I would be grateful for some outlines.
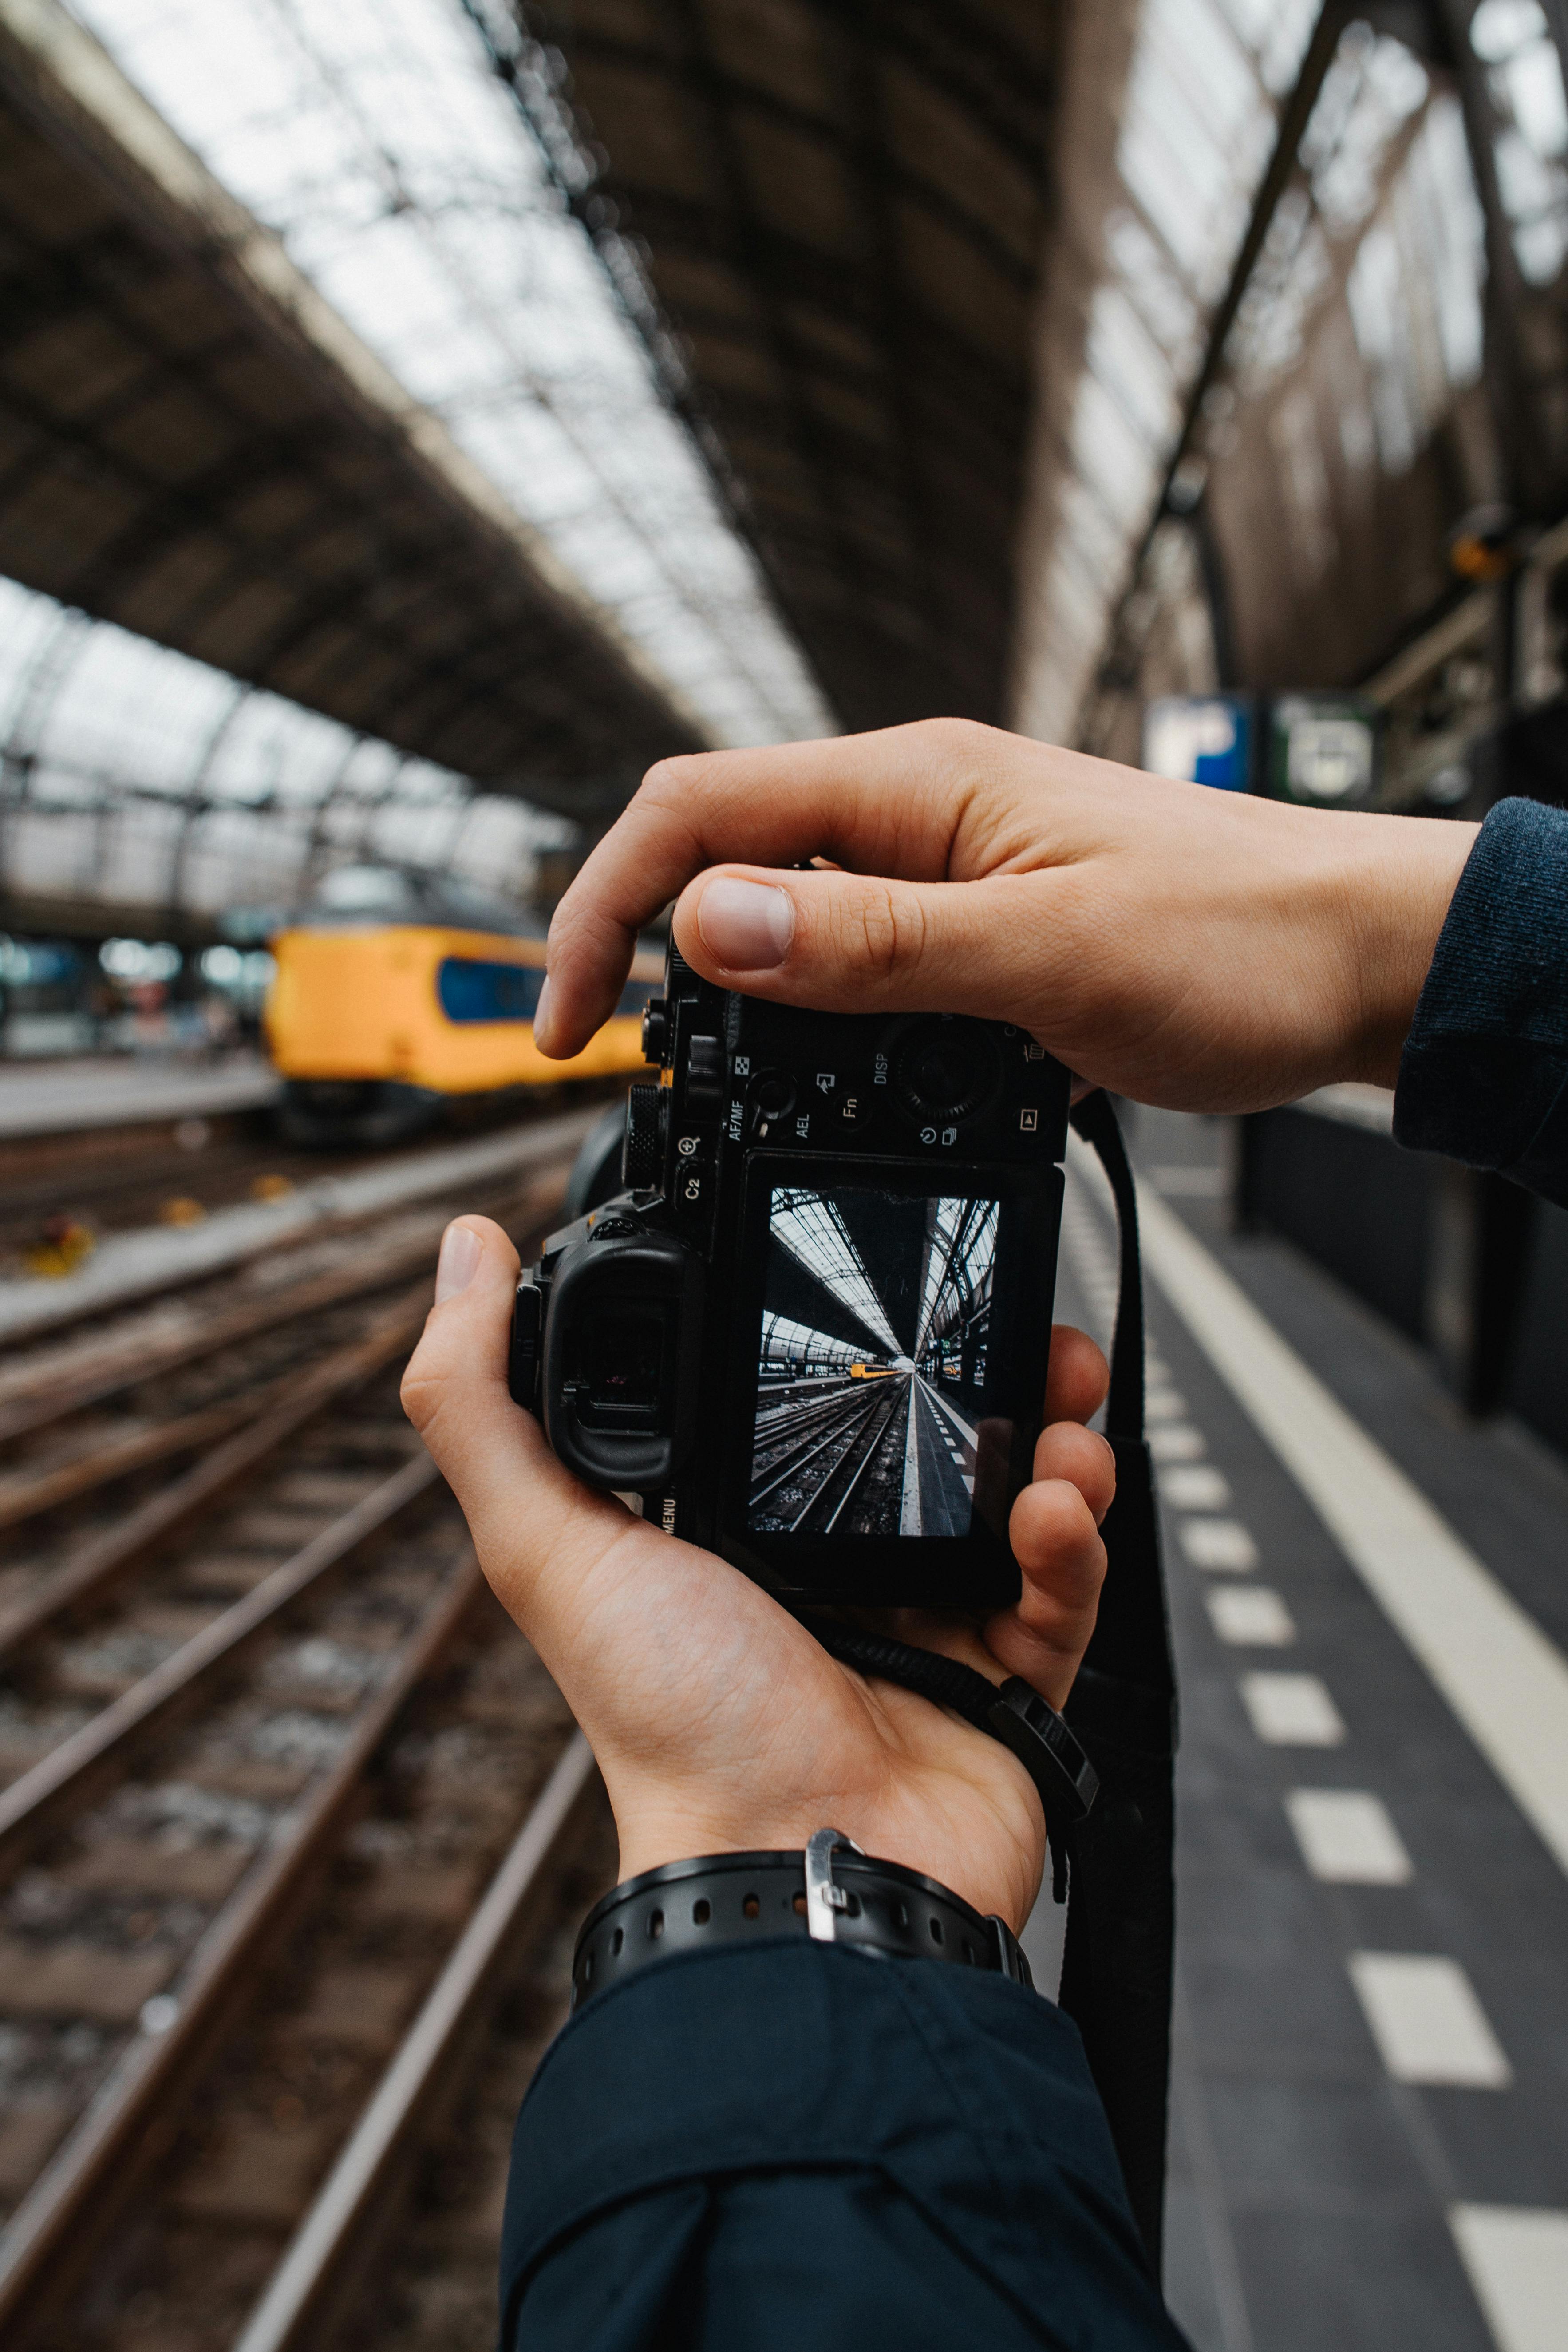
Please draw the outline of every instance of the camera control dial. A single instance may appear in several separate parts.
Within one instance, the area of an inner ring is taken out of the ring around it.
[[[901,1040],[893,1060],[893,1091],[901,1109],[913,1120],[960,1123],[989,1108],[1002,1084],[1003,1065],[995,1040],[981,1024],[965,1020],[930,1019],[921,1022]]]
[[[699,1034],[691,1036],[687,1050],[685,1096],[688,1111],[697,1117],[716,1116],[723,1108],[726,1078],[722,1042],[716,1036]]]
[[[645,1061],[656,1065],[662,1064],[668,1054],[669,1039],[668,1001],[661,995],[650,999],[643,1010],[641,1030],[641,1045]]]
[[[628,1091],[623,1164],[624,1182],[635,1192],[658,1186],[662,1176],[668,1113],[668,1090],[657,1085],[634,1085]]]

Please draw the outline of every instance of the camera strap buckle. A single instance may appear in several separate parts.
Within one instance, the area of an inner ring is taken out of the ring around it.
[[[838,1853],[860,1853],[864,1851],[845,1834],[828,1826],[813,1832],[805,1848],[805,1869],[807,1927],[812,1939],[830,1943],[837,1942],[837,1915],[850,1911],[852,1897],[833,1881],[832,1858]]]

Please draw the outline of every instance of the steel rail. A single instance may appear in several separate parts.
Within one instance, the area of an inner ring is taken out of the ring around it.
[[[814,1421],[837,1409],[846,1394],[854,1395],[858,1392],[853,1388],[847,1389],[841,1381],[829,1393],[775,1409],[765,1422],[759,1416],[756,1425],[758,1437],[767,1444],[776,1443],[795,1431],[803,1431]]]
[[[187,1365],[238,1342],[353,1298],[406,1275],[429,1257],[429,1234],[371,1260],[329,1272],[210,1318],[197,1328],[138,1343],[132,1335],[120,1349],[106,1349],[105,1354],[121,1360],[51,1381],[46,1375],[32,1393],[10,1408],[0,1408],[0,1443],[29,1433],[159,1374]]]
[[[298,2352],[322,2340],[336,2287],[355,2261],[365,2234],[387,2235],[402,2201],[409,2159],[416,2153],[427,2118],[470,2053],[472,2032],[496,1992],[508,1958],[515,1950],[526,1906],[594,1769],[593,1754],[580,1730],[573,1737],[300,2227],[234,2347],[234,2352]]]
[[[17,1402],[0,1406],[0,1443],[35,1431],[158,1374],[197,1360],[237,1342],[347,1301],[395,1280],[427,1261],[433,1238],[444,1221],[443,1212],[429,1213],[420,1236],[353,1265],[331,1270],[210,1318],[196,1327],[147,1341],[128,1334],[118,1346],[108,1341],[99,1365],[42,1376]],[[564,1188],[564,1171],[560,1178],[531,1182],[520,1192],[504,1191],[488,1203],[487,1213],[534,1220],[558,1201]]]
[[[422,1456],[387,1479],[75,1732],[0,1794],[0,1883],[24,1858],[38,1837],[54,1829],[63,1811],[95,1797],[116,1760],[128,1768],[142,1734],[163,1728],[183,1702],[237,1662],[248,1643],[372,1536],[383,1529],[439,1478],[433,1461]]]
[[[845,1408],[858,1409],[862,1419],[874,1402],[875,1391],[864,1398],[852,1395],[829,1401],[833,1416],[826,1433],[818,1436],[814,1430],[803,1433],[783,1462],[770,1466],[763,1483],[754,1485],[749,1499],[749,1508],[757,1506],[786,1478],[802,1471],[840,1435],[853,1436],[859,1424]]]
[[[879,1426],[871,1432],[866,1450],[851,1472],[837,1501],[827,1517],[822,1532],[830,1535],[861,1486],[862,1481],[880,1454],[898,1412],[895,1401],[883,1415]],[[829,1474],[808,1509],[822,1503],[824,1492],[844,1471],[847,1454]]]
[[[208,1445],[257,1417],[285,1392],[298,1374],[290,1372],[258,1390],[248,1391],[150,1427],[138,1427],[43,1471],[19,1474],[0,1480],[0,1530],[11,1528],[103,1486]]]
[[[311,1870],[321,1861],[355,1806],[362,1780],[405,1705],[438,1664],[484,1586],[471,1554],[416,1630],[395,1671],[366,1710],[336,1762],[295,1811],[292,1835],[262,1853],[210,1925],[170,1990],[175,2006],[173,2022],[161,2032],[144,2027],[121,2054],[85,2113],[0,2233],[0,2341],[11,2342],[40,2315],[64,2285],[63,2270],[79,2271],[148,2168],[161,2157],[180,2128],[182,2096],[289,1918]]]
[[[122,1434],[47,1470],[0,1480],[0,1531],[21,1523],[101,1486],[214,1442],[260,1415],[288,1394],[301,1375],[294,1367],[269,1382],[160,1424]],[[416,1242],[384,1256],[373,1270],[356,1269],[306,1286],[313,1297],[279,1312],[264,1301],[262,1313],[248,1319],[248,1331],[277,1327],[390,1282],[429,1261],[434,1228]],[[133,1370],[121,1370],[96,1388],[95,1399],[231,1343],[247,1331],[236,1331],[241,1317],[221,1318],[226,1328],[220,1337],[203,1336]],[[511,1214],[539,1216],[544,1187],[533,1187],[520,1200],[510,1196],[494,1205]],[[33,1428],[79,1406],[75,1397],[68,1405],[35,1416]],[[558,1199],[561,1186],[548,1188]]]
[[[432,1282],[423,1279],[356,1339],[293,1378],[287,1396],[242,1429],[201,1463],[132,1512],[121,1523],[90,1538],[32,1591],[0,1614],[0,1660],[40,1633],[62,1612],[94,1596],[138,1565],[157,1546],[176,1535],[244,1480],[326,1405],[381,1370],[405,1346],[422,1323],[433,1295]]]

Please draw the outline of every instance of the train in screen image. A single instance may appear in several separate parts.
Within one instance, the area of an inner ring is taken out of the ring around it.
[[[437,884],[391,869],[348,867],[328,876],[314,907],[286,923],[270,942],[277,968],[262,1017],[271,1060],[284,1081],[279,1123],[291,1141],[325,1147],[394,1142],[430,1126],[451,1104],[578,1080],[609,1078],[642,1070],[641,1014],[664,977],[661,952],[639,953],[618,1006],[580,1055],[565,1062],[548,1060],[533,1045],[532,1018],[544,976],[544,940],[520,928],[516,915],[448,883]]]

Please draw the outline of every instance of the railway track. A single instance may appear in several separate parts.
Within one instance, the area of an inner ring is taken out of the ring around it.
[[[86,1220],[101,1235],[155,1225],[174,1201],[191,1202],[205,1215],[278,1190],[302,1189],[327,1178],[386,1162],[385,1150],[346,1147],[331,1150],[304,1150],[274,1133],[268,1114],[218,1111],[210,1115],[166,1118],[133,1128],[107,1128],[69,1133],[0,1138],[0,1265],[35,1240],[44,1222],[63,1213]],[[560,1109],[560,1100],[545,1102],[542,1090],[531,1102],[500,1097],[448,1110],[438,1133],[448,1140],[514,1127],[531,1115]],[[560,1098],[609,1097],[596,1082],[571,1081],[552,1092]]]
[[[87,1347],[36,1351],[30,1391],[0,1389],[0,1426],[32,1454],[0,1484],[12,1560],[0,1589],[0,2336],[6,2344],[150,2340],[122,2317],[154,2290],[135,2288],[108,2315],[77,2311],[73,2299],[108,2272],[89,2249],[120,2231],[144,2249],[161,2189],[178,2165],[200,2094],[220,2137],[229,2096],[211,2071],[255,2039],[279,1949],[297,1974],[311,1933],[347,1930],[363,1887],[368,1947],[390,1940],[380,2025],[317,2073],[334,2086],[325,2105],[311,2096],[311,2147],[324,2164],[351,2126],[400,2018],[426,1990],[491,1864],[521,1831],[525,1801],[558,1756],[571,1727],[548,1679],[484,1594],[455,1507],[396,1406],[395,1383],[429,1297],[435,1234],[454,1202],[367,1238],[352,1258],[237,1297],[235,1286],[139,1335],[120,1326]],[[528,1246],[560,1203],[567,1156],[482,1202]],[[215,1379],[218,1390],[187,1410],[103,1437],[88,1416],[109,1399],[138,1406],[151,1385],[177,1408],[190,1408],[181,1380]],[[260,2228],[258,2264],[214,2334],[230,2341],[296,2217],[286,2198]],[[494,1769],[460,1802],[440,1761],[490,1743]],[[421,1738],[437,1759],[426,1777],[431,1811],[418,1837],[411,1759]],[[190,2200],[169,2189],[168,2262],[175,2263]],[[393,1855],[413,1858],[404,1918],[388,1890]],[[253,1347],[261,1337],[279,1349],[257,1381]],[[294,2166],[298,2204],[308,2200],[310,2166]],[[300,2048],[340,2025],[300,2024]],[[291,2115],[282,2090],[264,2113]]]
[[[273,1140],[249,1118],[229,1115],[189,1119],[128,1135],[115,1129],[14,1140],[0,1146],[0,1261],[31,1242],[44,1220],[63,1213],[89,1220],[100,1234],[154,1224],[171,1199],[194,1200],[205,1213],[248,1199],[258,1177],[297,1186],[362,1163],[364,1154],[312,1155]]]
[[[210,1886],[237,1871],[230,1894],[213,1903],[183,1965],[149,1996],[153,1968],[123,1983],[115,2045],[76,2122],[0,2236],[0,2333],[29,2352],[176,2343],[195,2352],[230,2347],[273,2297],[262,2340],[317,2344],[323,2309],[353,2282],[355,2245],[386,2225],[410,2165],[465,2074],[516,1948],[532,1895],[589,1777],[589,1760],[552,1683],[488,1598],[457,1528],[438,1566],[430,1543],[389,1548],[376,1601],[396,1595],[407,1614],[394,1664],[301,1790],[264,1825],[260,1800],[194,1770],[188,1751],[163,1757],[161,1780],[122,1788],[70,1841],[71,1855],[111,1845],[116,1817],[143,1822],[177,1790],[204,1789],[218,1832],[200,1846]],[[96,2018],[57,1990],[50,2054],[106,2032],[110,1979],[100,1968],[91,1982]],[[89,1873],[100,1905],[110,1892],[151,1914],[155,1901],[136,1864],[116,1857]],[[36,1917],[79,1892],[68,1858],[32,1880]],[[315,2207],[315,2229],[290,2267],[281,2258]],[[199,1907],[188,1892],[163,1908]]]
[[[759,1431],[749,1509],[752,1525],[795,1533],[829,1533],[850,1522],[859,1499],[875,1482],[890,1478],[895,1462],[901,1479],[903,1434],[910,1391],[909,1381],[899,1379],[801,1407],[782,1427]]]

